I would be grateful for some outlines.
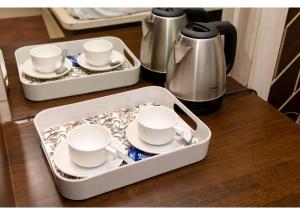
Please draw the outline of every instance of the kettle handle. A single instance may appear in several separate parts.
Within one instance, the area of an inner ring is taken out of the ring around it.
[[[206,23],[210,21],[210,17],[208,13],[205,9],[201,8],[184,8],[184,11],[187,18],[188,22],[204,22]]]
[[[217,22],[210,22],[210,24],[213,24],[219,31],[221,35],[224,35],[225,45],[224,43],[224,48],[226,64],[226,74],[228,74],[231,70],[233,66],[235,59],[236,52],[237,36],[237,32],[235,26],[230,23],[231,22],[225,21],[219,21]]]

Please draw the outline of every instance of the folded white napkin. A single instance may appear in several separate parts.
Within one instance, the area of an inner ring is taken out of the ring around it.
[[[81,20],[85,20],[98,19],[115,17],[127,15],[141,12],[145,11],[149,11],[152,9],[150,8],[66,8],[67,12],[72,16]]]

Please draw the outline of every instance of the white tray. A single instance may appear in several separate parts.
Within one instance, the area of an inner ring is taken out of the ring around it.
[[[121,166],[116,169],[110,171],[93,177],[85,178],[74,180],[67,179],[61,176],[56,170],[52,164],[50,159],[46,151],[44,144],[41,144],[55,179],[57,187],[61,194],[67,198],[75,200],[80,200],[92,197],[124,186],[164,173],[190,164],[201,160],[206,156],[211,136],[210,129],[197,117],[189,110],[174,96],[168,91],[161,87],[152,86],[142,88],[113,95],[62,106],[48,109],[38,113],[34,119],[35,127],[41,139],[44,130],[54,125],[58,125],[69,122],[73,120],[79,120],[94,115],[105,112],[111,112],[121,108],[126,108],[151,102],[160,104],[168,107],[173,108],[175,103],[197,124],[197,128],[192,135],[198,139],[198,143],[183,147],[169,153],[156,155],[134,163]]]
[[[119,17],[108,18],[89,20],[80,20],[73,17],[63,8],[50,8],[52,12],[56,17],[59,22],[64,29],[71,30],[81,30],[93,28],[97,28],[101,27],[114,25],[127,23],[138,22],[140,21],[150,14],[150,11],[141,12],[133,14],[121,16]]]
[[[32,84],[23,80],[21,66],[30,57],[29,50],[38,45],[22,47],[16,50],[15,55],[19,73],[19,78],[26,98],[33,101],[40,101],[64,97],[98,91],[120,87],[132,85],[138,82],[140,70],[140,62],[120,38],[106,36],[108,37],[101,37],[113,43],[115,50],[123,54],[128,60],[128,57],[132,59],[133,64],[131,69],[127,69],[115,71],[109,71],[81,77],[69,79],[59,79],[37,84]],[[86,42],[95,38],[70,41],[65,42],[53,43],[61,47],[68,49],[69,54],[75,55],[83,52],[82,45]]]

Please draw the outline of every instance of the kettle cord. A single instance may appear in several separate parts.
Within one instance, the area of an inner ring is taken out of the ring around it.
[[[237,94],[246,93],[244,92],[249,92],[253,93],[257,95],[257,91],[253,89],[249,88],[243,88],[245,89],[235,90],[226,91],[225,96],[231,96]]]

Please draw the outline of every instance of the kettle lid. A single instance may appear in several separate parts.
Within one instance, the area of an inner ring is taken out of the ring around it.
[[[193,22],[186,25],[186,26],[182,28],[181,33],[182,34],[188,37],[198,39],[207,39],[212,38],[218,36],[219,32],[217,28],[213,25],[208,23],[197,22]]]
[[[179,8],[153,8],[152,11],[152,13],[158,16],[165,17],[177,17],[181,16],[185,14],[183,9]]]

